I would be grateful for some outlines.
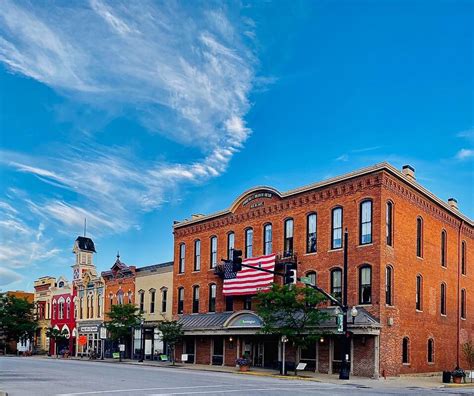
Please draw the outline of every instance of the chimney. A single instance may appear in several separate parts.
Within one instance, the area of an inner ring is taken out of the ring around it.
[[[415,175],[415,170],[412,166],[408,165],[404,165],[402,168],[402,172],[406,177],[412,181],[414,181],[416,180]]]
[[[458,204],[456,199],[454,198],[449,198],[448,201],[449,206],[453,209],[456,210],[458,210]]]

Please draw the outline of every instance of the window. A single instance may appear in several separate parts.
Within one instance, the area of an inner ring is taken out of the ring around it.
[[[250,228],[250,229],[245,230],[245,258],[249,258],[253,257],[253,229]]]
[[[423,221],[421,217],[417,217],[417,232],[416,247],[416,251],[417,257],[423,257]]]
[[[428,363],[434,363],[434,341],[431,337],[429,340],[428,338],[427,349],[427,359]]]
[[[442,267],[446,267],[446,255],[447,239],[447,235],[445,230],[443,230],[441,234],[441,265]]]
[[[196,240],[194,243],[194,271],[200,271],[201,267],[201,242],[200,240]]]
[[[66,305],[66,319],[70,319],[70,301],[68,301]]]
[[[102,296],[100,293],[98,296],[98,303],[97,316],[100,317],[102,312]]]
[[[360,224],[359,228],[360,234],[359,232],[360,237],[359,244],[368,244],[372,243],[372,201],[367,200],[360,203]]]
[[[60,301],[62,302],[59,302],[58,307],[58,319],[63,319],[64,313],[64,302]]]
[[[359,304],[371,304],[371,266],[365,265],[359,268]]]
[[[226,296],[225,300],[226,308],[225,310],[228,311],[233,311],[233,296]]]
[[[199,286],[193,286],[193,305],[192,312],[195,313],[199,313]]]
[[[227,253],[228,259],[232,259],[233,257],[233,253],[235,245],[235,234],[232,232],[231,231],[228,235],[227,242]]]
[[[386,305],[390,305],[389,306],[393,305],[393,269],[391,266],[387,266],[386,269],[385,291],[386,299]]]
[[[423,310],[422,300],[423,286],[422,277],[421,275],[417,275],[416,280],[416,310],[421,311]]]
[[[156,290],[154,289],[150,289],[150,310],[149,312],[150,314],[155,312],[155,304]]]
[[[462,241],[461,248],[461,273],[464,275],[466,275],[466,242],[464,241]]]
[[[389,201],[388,201],[386,205],[386,241],[387,245],[392,246],[393,246],[393,203]]]
[[[180,274],[185,272],[185,249],[186,251],[185,244],[183,243],[179,245],[179,263],[178,273],[180,273]]]
[[[337,207],[332,210],[332,235],[331,248],[334,249],[341,248],[342,246],[342,220],[343,212],[341,207]]]
[[[402,346],[402,363],[405,364],[409,364],[409,339],[408,337],[404,337],[403,339]]]
[[[210,240],[210,267],[213,268],[217,265],[217,238],[216,236],[212,236]]]
[[[307,275],[305,276],[310,278],[310,284],[312,285],[316,285],[316,281],[317,277],[316,278],[316,273],[315,271],[311,271],[306,274]]]
[[[313,253],[317,251],[317,215],[314,213],[307,215],[307,253]]]
[[[167,311],[167,289],[165,288],[164,287],[161,291],[162,302],[161,307],[161,312],[164,313]]]
[[[340,269],[333,269],[331,272],[331,295],[335,298],[340,301],[342,301],[342,270]],[[334,302],[330,304],[334,305]]]
[[[284,224],[284,255],[285,257],[292,256],[293,252],[293,219],[287,219]]]
[[[182,314],[184,310],[184,288],[180,287],[179,289],[178,287],[178,309],[177,313],[180,314]]]
[[[141,290],[139,292],[139,308],[140,312],[144,312],[144,292],[145,291]]]
[[[216,308],[216,285],[214,284],[210,284],[209,287],[209,312],[215,312]]]
[[[250,296],[246,296],[244,300],[244,310],[251,310],[252,308],[252,297]]]
[[[440,309],[441,315],[446,315],[446,285],[445,283],[441,283],[440,292]]]
[[[264,255],[270,255],[272,252],[272,224],[266,224],[264,227]]]
[[[119,305],[123,305],[124,301],[123,302],[123,297],[124,295],[122,290],[119,290],[117,293],[117,301]]]
[[[90,297],[90,318],[93,318],[94,316],[94,297],[92,294]]]
[[[111,292],[109,295],[110,303],[110,307],[114,306],[113,305],[113,295]]]
[[[465,289],[461,289],[461,302],[460,311],[461,309],[460,315],[462,319],[466,319],[466,291]]]

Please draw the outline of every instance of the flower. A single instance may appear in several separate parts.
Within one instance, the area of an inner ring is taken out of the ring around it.
[[[250,366],[251,362],[250,359],[243,357],[236,359],[236,364],[239,366]]]
[[[456,367],[451,373],[452,377],[465,377],[466,375],[463,369],[458,367]]]

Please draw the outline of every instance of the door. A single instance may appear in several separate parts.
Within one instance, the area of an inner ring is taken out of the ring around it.
[[[214,337],[213,340],[212,345],[213,343],[212,350],[212,365],[223,365],[224,345],[224,341],[223,337]]]
[[[266,340],[268,341],[264,341],[264,357],[263,364],[265,368],[277,369],[278,367],[278,344],[277,340]]]

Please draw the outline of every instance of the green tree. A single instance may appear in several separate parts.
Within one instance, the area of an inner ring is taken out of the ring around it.
[[[34,304],[29,302],[25,299],[18,298],[14,296],[4,294],[0,296],[0,327],[2,330],[6,341],[13,341],[18,342],[24,339],[32,339],[37,326],[34,313]]]
[[[172,365],[175,365],[175,346],[182,338],[184,334],[182,329],[182,325],[176,321],[169,321],[168,320],[161,322],[158,326],[158,330],[162,333],[161,337],[163,342],[167,343],[171,351],[171,355]]]
[[[68,332],[64,329],[60,331],[59,329],[51,327],[47,329],[46,336],[49,338],[54,340],[55,344],[55,353],[57,359],[58,357],[58,341],[66,340],[67,338]]]
[[[263,321],[263,325],[260,332],[264,334],[271,334],[280,337],[286,337],[288,341],[298,347],[305,348],[314,343],[322,334],[319,324],[330,316],[316,307],[326,299],[321,293],[308,286],[303,287],[295,286],[291,287],[275,284],[273,284],[271,290],[257,294],[257,302],[256,311]],[[295,348],[295,364],[297,361],[297,348]]]
[[[111,306],[111,310],[106,314],[109,319],[106,323],[106,327],[109,332],[111,339],[120,343],[122,343],[125,337],[131,334],[133,329],[140,325],[142,319],[142,315],[137,307],[132,304],[119,304]],[[121,351],[120,353],[120,362],[121,360]]]
[[[467,362],[469,366],[471,382],[472,384],[474,372],[473,374],[474,364],[474,344],[471,339],[469,341],[463,344],[463,352],[465,356]]]

